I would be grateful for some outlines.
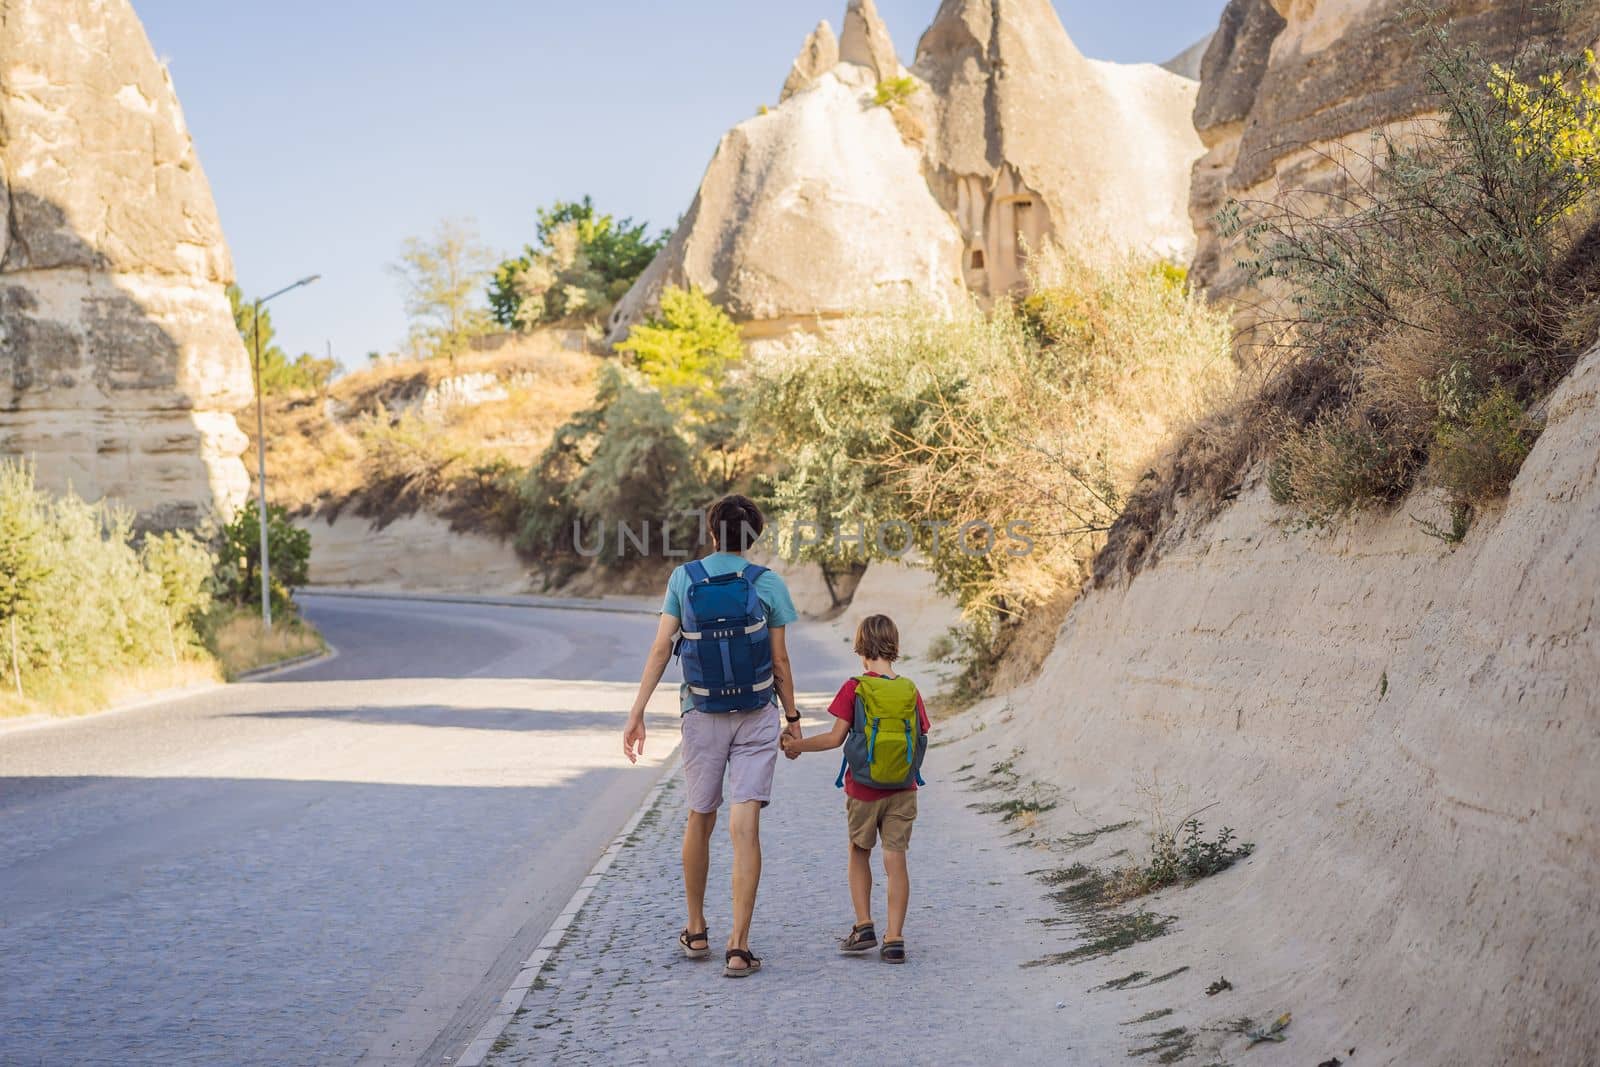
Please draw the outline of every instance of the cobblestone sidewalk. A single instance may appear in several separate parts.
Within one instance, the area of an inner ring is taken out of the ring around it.
[[[780,762],[774,801],[763,816],[764,869],[751,946],[765,961],[761,973],[735,982],[721,976],[721,948],[728,929],[729,845],[722,820],[715,840],[707,908],[714,957],[700,962],[683,958],[675,941],[682,924],[679,848],[686,809],[680,771],[639,826],[572,926],[488,1061],[496,1065],[734,1061],[748,1064],[1090,1062],[1088,1022],[1075,1017],[1058,969],[1021,966],[1063,946],[1064,933],[1041,923],[1054,912],[1029,870],[1047,861],[1036,850],[1012,846],[996,819],[969,809],[976,796],[957,783],[949,747],[932,750],[911,850],[912,902],[906,928],[909,962],[896,968],[869,956],[841,957],[834,944],[852,923],[845,873],[846,845],[842,792],[832,786],[838,763],[831,752]],[[874,916],[881,926],[886,910],[881,865],[875,867]]]

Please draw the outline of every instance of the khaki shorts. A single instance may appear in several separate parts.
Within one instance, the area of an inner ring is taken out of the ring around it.
[[[913,825],[917,812],[917,790],[905,789],[874,801],[865,801],[850,797],[846,798],[847,823],[850,840],[858,849],[871,850],[881,837],[882,846],[886,851],[908,852]]]

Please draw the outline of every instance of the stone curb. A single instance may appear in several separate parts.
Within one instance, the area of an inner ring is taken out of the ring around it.
[[[414,593],[401,591],[396,592],[306,587],[295,591],[308,596],[355,599],[401,600],[453,604],[640,615],[658,615],[658,609],[644,602],[636,604],[611,603],[598,599],[558,598],[552,597]]]
[[[682,758],[675,756],[667,762],[660,777],[598,860],[525,962],[492,1015],[456,1062],[454,1067],[483,1067],[495,1044],[521,1007],[542,969],[553,954],[570,926],[645,815],[657,805],[666,786],[678,769]]]
[[[230,684],[259,680],[316,663],[337,658],[338,651],[330,645],[321,651],[307,653],[271,664],[265,665],[237,675]]]

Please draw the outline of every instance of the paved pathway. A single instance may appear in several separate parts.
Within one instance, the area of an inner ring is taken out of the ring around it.
[[[493,1064],[617,1064],[727,1061],[752,1064],[967,1063],[1099,1063],[1098,1055],[1087,1055],[1087,1023],[1059,1004],[1070,989],[1074,1006],[1083,999],[1085,978],[1071,969],[1021,966],[1070,942],[1070,932],[1042,923],[1056,914],[1030,869],[1050,862],[1033,848],[1014,848],[995,818],[968,809],[975,796],[956,783],[950,748],[936,746],[930,754],[911,854],[913,897],[907,928],[909,963],[896,968],[869,957],[841,957],[833,943],[850,925],[842,792],[832,787],[838,764],[831,752],[781,762],[774,802],[762,819],[766,861],[751,947],[766,960],[761,973],[738,981],[721,977],[721,943],[728,929],[728,841],[718,827],[708,904],[714,960],[687,961],[674,943],[682,922],[678,851],[686,806],[679,776],[607,873],[489,1061]],[[884,894],[880,867],[874,894],[876,918],[883,920]]]

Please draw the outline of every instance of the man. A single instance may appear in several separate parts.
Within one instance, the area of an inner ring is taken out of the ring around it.
[[[729,828],[733,849],[733,915],[725,952],[724,976],[747,977],[762,964],[749,948],[749,933],[761,870],[759,826],[761,808],[769,804],[781,732],[802,739],[784,628],[798,616],[783,579],[769,570],[752,566],[741,556],[758,538],[765,524],[757,505],[742,495],[730,495],[715,502],[706,514],[706,528],[714,551],[703,559],[677,567],[670,577],[658,625],[623,736],[623,750],[630,762],[637,762],[645,741],[644,709],[667,667],[679,636],[695,646],[684,651],[686,681],[680,692],[682,755],[690,809],[681,847],[687,920],[678,942],[691,959],[709,956],[709,934],[704,909],[710,840],[726,790],[731,807]],[[753,591],[758,617],[748,625],[705,632],[683,629],[685,618],[695,619],[697,607],[730,589]],[[698,677],[702,670],[717,677],[714,682]],[[779,703],[788,726],[779,723]]]

